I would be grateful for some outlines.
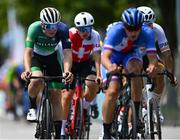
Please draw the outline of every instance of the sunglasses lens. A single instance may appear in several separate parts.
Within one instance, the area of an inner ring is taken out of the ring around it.
[[[83,33],[85,32],[90,33],[92,29],[92,26],[87,26],[89,27],[78,27],[78,30]]]
[[[58,24],[46,24],[46,29],[52,30],[56,30],[58,28]]]
[[[139,26],[136,27],[127,25],[128,24],[125,24],[125,28],[129,31],[136,31],[140,30],[141,27]]]

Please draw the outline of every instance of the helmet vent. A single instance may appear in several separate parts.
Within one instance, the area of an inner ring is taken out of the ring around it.
[[[86,18],[83,18],[85,24],[86,26],[87,22]]]
[[[148,14],[151,14],[151,11],[149,11]]]
[[[52,10],[53,9],[49,9],[50,12],[52,16],[52,21],[55,22],[55,19],[54,14]]]
[[[148,19],[148,15],[145,15],[145,19],[147,20]]]
[[[152,14],[150,14],[149,17],[149,19],[152,19]]]
[[[76,22],[76,24],[80,25],[80,22]]]
[[[47,22],[48,22],[47,17],[46,19],[45,15],[43,15],[43,19]]]

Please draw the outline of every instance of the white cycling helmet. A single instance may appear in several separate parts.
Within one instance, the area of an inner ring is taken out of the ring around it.
[[[92,15],[90,13],[86,12],[82,12],[78,14],[77,14],[74,20],[74,23],[76,27],[91,26],[94,24],[94,19]]]
[[[155,16],[154,12],[150,7],[144,6],[139,6],[141,7],[136,8],[143,13],[144,17],[144,22],[149,23],[151,23],[155,22],[156,17]]]
[[[43,23],[48,24],[54,24],[59,22],[61,17],[59,11],[56,9],[51,7],[47,7],[47,8],[42,9],[40,13],[40,18]]]

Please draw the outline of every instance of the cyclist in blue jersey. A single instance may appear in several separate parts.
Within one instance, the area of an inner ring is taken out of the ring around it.
[[[143,17],[142,13],[135,8],[129,8],[122,13],[122,22],[117,22],[111,25],[107,31],[103,46],[101,62],[102,62],[102,74],[103,82],[105,83],[107,79],[105,74],[108,72],[114,73],[118,72],[120,68],[118,65],[123,64],[126,72],[131,73],[131,72],[136,73],[141,73],[142,69],[142,58],[139,49],[142,45],[146,47],[147,55],[149,60],[149,64],[146,70],[147,74],[152,77],[156,74],[156,67],[157,63],[156,52],[154,37],[154,32],[150,27],[146,26],[142,26],[144,17]],[[102,111],[103,117],[103,130],[104,132],[103,139],[110,139],[111,135],[110,130],[113,117],[114,109],[117,97],[119,87],[119,83],[116,76],[114,75],[111,80],[108,88],[105,92],[105,99],[103,105]],[[133,78],[131,83],[132,85],[132,98],[135,104],[136,111],[138,112],[139,108],[142,91],[142,78]]]
[[[66,82],[71,82],[73,78],[71,71],[72,59],[72,52],[70,46],[69,35],[69,31],[68,27],[64,23],[60,22],[60,12],[56,9],[51,7],[43,8],[40,14],[40,21],[36,21],[30,25],[28,29],[25,48],[24,55],[24,65],[25,71],[21,74],[21,78],[25,80],[29,79],[31,75],[34,76],[42,76],[44,67],[45,67],[46,71],[46,75],[50,76],[54,76],[63,75]],[[49,83],[50,98],[52,105],[53,109],[53,117],[55,124],[55,129],[56,133],[55,138],[60,139],[62,120],[63,120],[63,116],[61,100],[61,96],[63,85],[62,80],[56,80]],[[43,85],[42,80],[38,79],[31,79],[28,88],[30,103],[30,107],[29,111],[27,115],[27,120],[31,121],[36,120],[36,99],[39,94],[43,89]],[[64,55],[64,59],[62,60],[57,48],[59,42],[61,42],[63,48],[62,50]]]

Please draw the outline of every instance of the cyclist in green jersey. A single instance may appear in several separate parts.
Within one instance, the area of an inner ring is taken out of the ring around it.
[[[70,73],[72,62],[72,54],[70,46],[69,35],[69,31],[68,27],[64,23],[60,22],[60,12],[56,9],[51,7],[43,8],[40,14],[40,21],[37,21],[31,24],[28,29],[25,47],[24,56],[24,65],[25,71],[21,74],[21,78],[27,81],[31,76],[42,76],[44,67],[45,67],[46,71],[46,75],[51,76],[63,75],[65,78],[65,82],[71,82],[73,78],[71,71]],[[50,90],[50,97],[53,109],[53,117],[55,124],[56,134],[56,138],[60,138],[61,129],[63,112],[62,111],[61,100],[61,96],[63,85],[62,80],[52,82],[48,85]],[[31,79],[28,88],[30,103],[30,107],[29,111],[27,115],[27,120],[31,121],[36,120],[36,99],[38,95],[43,89],[43,82],[39,79]],[[64,59],[62,60],[57,48],[59,41],[62,44],[63,50]]]

